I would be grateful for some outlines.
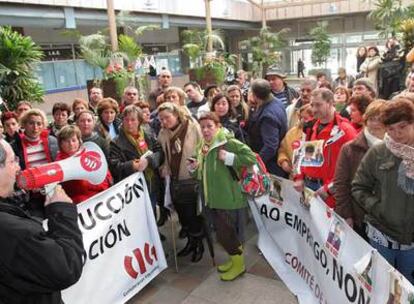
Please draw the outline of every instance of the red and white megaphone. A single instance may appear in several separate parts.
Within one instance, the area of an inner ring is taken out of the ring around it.
[[[31,190],[44,188],[46,195],[51,194],[58,183],[71,180],[86,180],[92,184],[97,185],[103,182],[106,176],[108,168],[106,158],[99,146],[92,142],[85,142],[74,155],[66,159],[35,167],[24,170],[17,176],[17,183],[19,187],[25,190]]]

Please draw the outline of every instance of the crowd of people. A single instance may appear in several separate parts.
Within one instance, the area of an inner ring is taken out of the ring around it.
[[[181,227],[180,238],[187,238],[187,243],[178,253],[179,257],[191,256],[191,261],[196,263],[203,257],[204,249],[203,240],[213,227],[219,242],[230,258],[218,267],[222,281],[231,281],[245,272],[243,249],[247,199],[240,186],[238,175],[242,168],[254,165],[258,154],[271,174],[293,180],[296,191],[303,192],[307,186],[340,215],[410,281],[414,282],[414,77],[411,72],[407,77],[407,88],[389,100],[379,99],[377,83],[369,74],[378,52],[369,47],[369,59],[359,61],[361,71],[365,72],[367,77],[351,79],[342,68],[338,78],[331,83],[326,75],[318,75],[318,79],[304,78],[297,90],[286,83],[286,75],[276,68],[269,68],[264,79],[247,80],[245,70],[237,72],[237,82],[228,86],[221,84],[212,85],[202,90],[197,82],[188,82],[182,88],[172,86],[173,80],[170,71],[163,69],[158,76],[158,86],[150,95],[148,101],[140,100],[136,87],[127,87],[120,101],[105,96],[99,87],[90,88],[89,101],[76,98],[70,106],[58,101],[52,108],[53,121],[48,123],[45,113],[32,107],[31,102],[21,101],[14,112],[4,112],[1,117],[2,139],[0,146],[0,195],[2,203],[0,210],[31,221],[24,209],[38,218],[48,218],[52,233],[70,234],[63,225],[75,226],[76,209],[69,209],[67,202],[79,204],[135,172],[144,172],[151,201],[159,225],[163,225],[168,218],[169,212],[164,205],[165,181],[169,177],[172,202],[177,213]],[[95,142],[105,154],[110,168],[105,179],[99,186],[76,180],[62,183],[52,198],[45,198],[39,190],[22,194],[13,188],[15,172],[72,156],[80,149],[82,142]],[[82,250],[79,244],[79,230],[72,226],[74,239],[72,244],[73,260],[64,262],[76,264],[77,269]],[[14,284],[23,284],[9,268],[10,283],[1,279],[0,296],[15,288]],[[56,286],[40,289],[23,286],[26,293],[48,292]],[[58,224],[54,213],[71,218]],[[3,206],[11,200],[16,202],[15,211]],[[69,280],[57,280],[65,286],[79,275],[79,271]],[[3,222],[2,235],[8,230],[6,215]],[[41,241],[33,237],[33,247]],[[39,226],[32,232],[41,234]],[[32,265],[37,270],[42,265]],[[8,173],[13,179],[4,178]]]

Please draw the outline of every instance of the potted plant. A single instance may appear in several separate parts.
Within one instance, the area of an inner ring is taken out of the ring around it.
[[[43,55],[40,47],[36,45],[30,37],[25,37],[18,33],[12,30],[10,26],[0,27],[0,95],[5,102],[7,107],[11,110],[15,109],[18,102],[24,100],[35,102],[43,102],[44,92],[35,75],[36,66],[40,61]]]
[[[134,32],[132,36],[121,34],[118,39],[120,49],[116,52],[112,52],[108,43],[108,37],[100,33],[85,36],[81,36],[79,40],[81,57],[90,64],[95,67],[100,67],[103,71],[103,80],[97,79],[87,81],[88,90],[93,86],[100,86],[103,90],[104,96],[111,97],[120,101],[124,90],[127,86],[134,86],[138,88],[143,99],[149,88],[148,80],[146,76],[137,75],[135,69],[136,60],[143,55],[142,48],[136,41],[136,37],[141,35],[144,31],[158,28],[158,26],[150,25],[138,27]]]
[[[324,22],[318,22],[316,27],[313,28],[309,33],[313,39],[312,52],[311,59],[313,64],[320,68],[310,70],[308,74],[314,75],[318,73],[318,72],[322,72],[326,74],[329,79],[331,77],[330,70],[326,68],[327,59],[328,59],[330,55],[331,45],[331,41],[327,31],[328,23],[323,21]]]
[[[268,27],[263,27],[260,31],[258,36],[255,36],[248,39],[240,42],[240,47],[247,50],[251,52],[253,61],[252,69],[254,76],[259,77],[264,77],[266,71],[268,67],[280,64],[281,58],[281,49],[288,44],[287,43],[285,38],[285,34],[291,30],[289,28],[285,28],[275,33],[271,32]]]
[[[380,31],[379,36],[382,38],[386,39],[390,37],[395,37],[399,29],[401,22],[406,16],[410,9],[408,7],[404,7],[401,0],[377,0],[374,5],[375,9],[372,10],[368,16],[368,18],[372,20],[376,28],[376,29]]]
[[[210,84],[218,84],[223,83],[226,77],[226,71],[229,66],[235,66],[235,56],[224,52],[225,47],[222,37],[221,39],[222,33],[216,29],[210,34],[204,30],[185,30],[180,34],[184,43],[182,47],[184,53],[190,58],[190,68],[188,71],[190,80],[198,82],[203,89]],[[212,41],[214,50],[213,52],[207,52],[207,46],[209,38]]]

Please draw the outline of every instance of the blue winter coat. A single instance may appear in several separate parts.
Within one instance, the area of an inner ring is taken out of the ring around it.
[[[269,172],[278,176],[287,177],[287,175],[277,164],[277,155],[280,144],[284,137],[287,131],[287,115],[283,103],[275,98],[265,102],[250,116],[248,124],[248,134],[251,148],[261,156]]]

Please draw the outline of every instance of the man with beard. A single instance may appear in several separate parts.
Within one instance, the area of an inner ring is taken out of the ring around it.
[[[320,166],[302,165],[300,173],[294,176],[294,187],[299,192],[303,192],[305,186],[311,189],[325,201],[329,207],[333,208],[335,205],[333,182],[337,160],[341,149],[344,144],[356,137],[357,133],[348,120],[342,117],[335,111],[334,102],[334,96],[332,92],[325,88],[318,88],[313,91],[311,95],[311,104],[314,116],[316,120],[312,128],[306,136],[306,142],[324,140],[322,155],[323,154],[323,162]]]

